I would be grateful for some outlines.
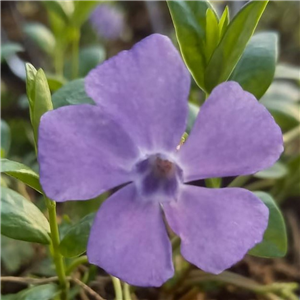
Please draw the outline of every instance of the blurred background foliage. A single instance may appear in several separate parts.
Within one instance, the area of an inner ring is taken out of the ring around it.
[[[1,35],[2,39],[1,52],[1,157],[21,162],[38,172],[38,168],[34,146],[34,137],[30,123],[28,100],[26,94],[24,62],[29,62],[37,68],[44,68],[52,95],[53,107],[92,101],[85,94],[82,78],[99,63],[125,49],[129,49],[133,44],[152,33],[156,32],[168,35],[177,44],[171,17],[166,3],[162,1],[71,1],[58,3],[54,1],[1,1]],[[251,190],[266,191],[272,195],[281,209],[286,221],[288,236],[288,252],[285,258],[267,259],[248,256],[229,271],[244,277],[233,277],[230,282],[219,279],[206,278],[186,264],[178,252],[174,257],[177,275],[161,289],[135,289],[133,299],[212,299],[287,299],[284,292],[277,297],[260,293],[260,287],[278,282],[300,282],[300,198],[300,96],[299,91],[300,1],[271,1],[265,11],[256,31],[277,31],[279,38],[279,56],[274,80],[260,101],[271,113],[284,133],[285,151],[279,162],[272,168],[245,179],[244,186]],[[17,276],[33,275],[38,276],[55,276],[55,271],[47,250],[41,245],[18,241],[2,236],[1,243],[2,274]],[[105,194],[90,201],[61,203],[57,205],[60,227],[61,238],[66,238],[61,250],[68,258],[85,251],[75,237],[90,226],[93,214],[109,194]],[[82,266],[78,271],[77,276],[85,276],[84,280],[100,294],[109,299],[113,298],[112,285],[103,272],[92,266]],[[39,194],[13,178],[1,175],[1,186],[9,187],[31,201],[46,213],[46,207]],[[204,99],[205,95],[193,81],[190,97],[189,131]],[[213,4],[220,15],[226,5],[230,7],[231,19],[246,1],[214,1]],[[22,299],[52,299],[57,292],[53,285],[48,285],[43,291],[47,294],[37,298],[41,289],[30,292],[30,287]],[[26,288],[23,284],[5,283],[2,287],[2,295],[13,294]],[[73,287],[71,291],[72,299],[94,299],[83,295],[78,287]],[[224,186],[228,185],[232,178],[223,181]],[[189,271],[190,280],[184,280]],[[2,299],[20,299],[6,296]],[[76,93],[72,92],[75,85]],[[79,222],[80,226],[73,226]]]

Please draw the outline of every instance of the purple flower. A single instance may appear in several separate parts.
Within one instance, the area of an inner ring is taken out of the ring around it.
[[[128,51],[124,51],[100,65],[89,73],[85,82],[87,93],[98,105],[78,105],[63,107],[46,113],[41,120],[39,132],[39,157],[41,181],[44,190],[49,197],[58,201],[90,199],[113,187],[126,184],[109,198],[98,211],[89,238],[87,253],[90,262],[101,267],[111,274],[131,284],[141,286],[159,286],[173,275],[172,252],[163,217],[163,212],[169,225],[181,239],[181,253],[187,260],[207,272],[218,274],[238,261],[256,244],[261,241],[268,222],[268,209],[257,197],[247,190],[239,188],[210,189],[191,185],[186,183],[203,178],[233,176],[251,174],[271,166],[279,157],[284,148],[281,131],[268,111],[250,93],[246,92],[235,82],[225,82],[215,88],[202,107],[193,129],[185,144],[177,152],[176,148],[186,127],[187,115],[187,101],[190,85],[190,77],[177,51],[167,37],[155,34],[143,40]]]
[[[107,39],[116,39],[120,37],[124,28],[124,17],[122,13],[112,5],[101,4],[95,8],[90,17],[90,21],[93,27],[96,31],[100,37]]]

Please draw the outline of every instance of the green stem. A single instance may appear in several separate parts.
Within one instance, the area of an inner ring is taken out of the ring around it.
[[[252,176],[239,176],[235,178],[228,186],[229,187],[240,187],[244,185],[251,177]]]
[[[79,67],[79,47],[80,33],[80,29],[74,27],[73,31],[72,50],[72,79],[76,79],[78,75]]]
[[[68,266],[66,270],[66,274],[69,275],[79,266],[83,264],[88,263],[88,260],[86,255],[82,256],[81,256],[73,260],[69,266]]]
[[[66,300],[67,299],[69,284],[66,277],[65,270],[64,260],[62,256],[59,251],[59,245],[60,241],[56,214],[56,203],[48,198],[46,197],[45,196],[46,204],[48,209],[51,234],[51,248],[56,271],[59,281],[62,290],[61,297],[62,300]]]
[[[131,300],[130,287],[127,283],[124,283],[123,288],[124,296],[124,300]]]
[[[119,279],[113,276],[111,276],[112,282],[114,287],[115,293],[115,300],[123,300],[123,295],[122,290],[121,283]]]
[[[64,52],[64,51],[60,45],[61,44],[57,44],[55,50],[54,57],[54,61],[55,71],[57,75],[62,76],[63,76],[63,64],[64,58],[63,60]]]

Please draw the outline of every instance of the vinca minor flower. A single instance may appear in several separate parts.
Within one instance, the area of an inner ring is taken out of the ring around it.
[[[176,49],[167,37],[155,33],[138,43],[131,50],[122,52],[92,70],[85,79],[86,92],[95,101],[96,105],[75,105],[63,107],[46,113],[41,120],[39,131],[39,157],[41,182],[46,195],[56,201],[83,200],[93,198],[114,187],[124,185],[103,203],[96,216],[90,234],[87,250],[87,255],[90,262],[101,267],[109,273],[131,284],[141,286],[159,286],[173,275],[172,252],[163,216],[172,230],[181,238],[181,252],[185,259],[207,272],[218,274],[243,258],[247,251],[262,240],[268,221],[268,209],[253,193],[241,188],[227,188],[213,189],[194,186],[191,182],[200,179],[251,174],[271,166],[279,157],[283,149],[282,133],[269,112],[249,93],[245,91],[236,82],[225,82],[216,87],[203,105],[193,128],[186,142],[177,150],[186,127],[188,111],[187,101],[190,87],[190,76]]]
[[[105,4],[101,4],[96,7],[92,13],[90,17],[90,21],[97,34],[101,37],[110,40],[118,39],[121,35],[125,25],[124,16],[117,8],[112,5]]]

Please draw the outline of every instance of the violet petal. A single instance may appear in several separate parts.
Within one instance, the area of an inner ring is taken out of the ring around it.
[[[172,252],[170,243],[163,220],[162,212],[158,202],[151,202],[143,201],[143,199],[136,191],[135,185],[131,183],[114,194],[107,200],[102,205],[97,214],[91,229],[87,250],[87,255],[90,263],[97,265],[102,268],[110,274],[121,279],[129,284],[139,286],[160,286],[168,279],[173,276]]]
[[[178,52],[168,37],[158,34],[153,34],[136,44],[131,50],[122,52],[103,63],[89,73],[85,80],[86,93],[105,111],[113,115],[123,127],[125,131],[130,132],[134,141],[145,151],[156,152],[175,150],[186,127],[187,113],[187,101],[190,85],[190,76]]]
[[[184,169],[184,178],[185,182],[205,178],[231,176],[252,174],[269,167],[275,163],[278,159],[283,150],[283,142],[281,130],[265,107],[258,102],[253,95],[245,91],[235,82],[226,82],[217,86],[201,108],[195,124],[189,137],[179,152],[180,160]]]
[[[131,176],[132,168],[139,154],[137,149],[128,135],[119,124],[115,123],[108,114],[104,114],[99,107],[91,105],[74,105],[59,108],[48,112],[42,116],[39,129],[38,152],[38,159],[40,166],[40,180],[43,188],[47,196],[55,201],[78,200],[84,200],[92,198],[111,188],[127,182],[131,181]]]
[[[177,202],[171,202],[163,204],[164,209],[168,223],[175,233],[181,237],[181,253],[187,260],[206,272],[217,274],[228,268],[243,258],[247,251],[261,241],[268,222],[268,208],[252,193],[244,189],[238,188],[210,189],[186,185],[181,190],[181,194]]]

